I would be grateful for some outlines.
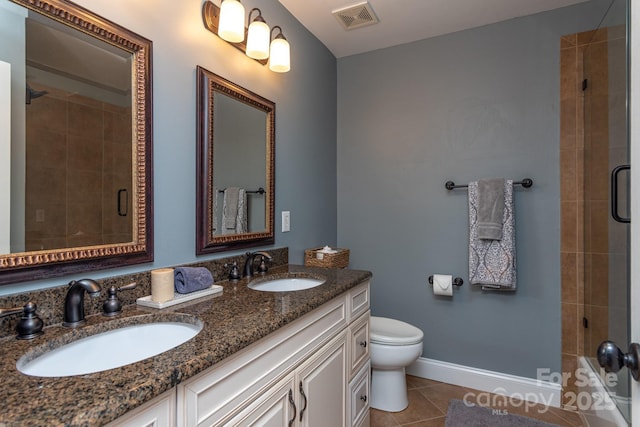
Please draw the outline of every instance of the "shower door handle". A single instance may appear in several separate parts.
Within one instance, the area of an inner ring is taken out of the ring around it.
[[[628,353],[623,353],[621,349],[612,341],[603,341],[599,346],[597,350],[597,359],[600,366],[605,369],[606,372],[618,372],[625,366],[629,369],[635,381],[639,381],[640,377],[639,363],[640,357],[640,344],[634,343],[630,344]]]
[[[626,170],[630,170],[630,165],[619,165],[612,170],[611,175],[611,213],[614,220],[621,223],[629,223],[631,222],[630,218],[626,217],[621,217],[618,213],[618,175],[621,171]]]

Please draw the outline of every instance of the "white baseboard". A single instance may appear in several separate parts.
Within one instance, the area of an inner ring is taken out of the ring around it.
[[[421,357],[413,364],[406,369],[407,374],[415,376],[482,391],[511,397],[555,407],[561,407],[561,385],[555,383],[475,368]]]

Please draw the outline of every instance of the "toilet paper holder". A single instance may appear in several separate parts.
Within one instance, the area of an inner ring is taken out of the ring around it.
[[[462,286],[464,282],[462,278],[458,277],[457,277],[452,280],[452,284],[455,286]],[[430,275],[428,278],[428,283],[432,285],[433,285],[433,275]]]

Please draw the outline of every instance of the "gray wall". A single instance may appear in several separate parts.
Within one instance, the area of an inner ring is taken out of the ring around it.
[[[152,3],[117,0],[102,2],[75,0],[81,5],[153,41],[153,63],[155,262],[148,264],[105,271],[94,271],[72,276],[0,287],[0,295],[47,287],[59,286],[82,276],[98,278],[172,265],[222,257],[233,253],[195,257],[195,167],[196,163],[195,68],[200,65],[276,103],[276,247],[289,246],[291,262],[302,263],[305,248],[336,243],[336,58],[275,0],[247,0],[243,2],[247,11],[258,5],[269,25],[280,25],[291,46],[292,70],[285,74],[274,73],[249,58],[204,28],[201,16],[202,0],[185,0],[178,3],[171,0],[159,0]],[[291,233],[280,233],[280,210],[291,210]]]
[[[423,357],[534,378],[538,367],[560,372],[561,326],[560,300],[559,113],[559,42],[562,35],[596,28],[609,2],[597,1],[338,60],[338,246],[351,248],[351,267],[372,270],[372,314],[406,320],[425,331]],[[443,184],[449,179],[461,184],[484,177],[533,178],[533,189],[516,189],[516,216],[518,291],[514,294],[484,293],[468,286],[468,210],[466,189],[447,191]],[[466,285],[455,291],[453,299],[432,296],[426,276],[439,273],[463,277]]]

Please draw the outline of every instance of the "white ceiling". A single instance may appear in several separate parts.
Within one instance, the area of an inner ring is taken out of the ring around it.
[[[489,24],[509,19],[567,6],[587,0],[368,0],[380,23],[346,31],[330,12],[360,3],[364,0],[279,0],[281,4],[320,40],[324,43],[333,54],[338,58],[401,44]]]

